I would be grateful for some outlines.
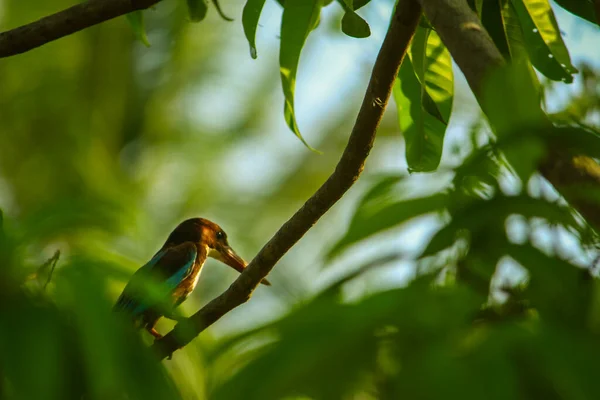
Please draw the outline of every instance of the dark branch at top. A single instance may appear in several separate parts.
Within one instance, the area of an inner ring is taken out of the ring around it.
[[[353,184],[361,173],[366,159],[372,147],[377,129],[385,108],[402,59],[415,31],[421,12],[419,4],[412,0],[400,0],[377,58],[365,96],[346,148],[334,172],[316,192],[279,230],[261,250],[235,282],[222,294],[213,300],[186,321],[178,324],[173,330],[162,339],[154,343],[153,347],[161,359],[170,355],[176,350],[184,346],[205,329],[229,311],[247,301],[262,279],[269,273],[276,263],[317,221],[330,207],[334,205]]]
[[[52,41],[82,30],[89,27],[131,12],[148,8],[159,2],[161,0],[89,0],[26,25],[0,33],[0,58],[7,57],[18,54],[23,53]]]

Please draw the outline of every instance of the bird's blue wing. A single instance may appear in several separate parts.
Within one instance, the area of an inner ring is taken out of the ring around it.
[[[196,246],[189,241],[178,246],[159,251],[154,257],[134,274],[114,306],[114,310],[121,310],[129,313],[135,317],[140,315],[150,308],[159,304],[168,304],[172,292],[192,271],[197,255]]]

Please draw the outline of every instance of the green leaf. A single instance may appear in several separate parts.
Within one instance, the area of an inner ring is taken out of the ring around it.
[[[368,4],[371,0],[354,0],[353,3],[353,8],[355,11],[359,9]]]
[[[410,56],[415,68],[415,72],[421,84],[424,88],[435,104],[437,111],[432,111],[432,115],[436,114],[441,116],[443,122],[447,124],[451,114],[453,95],[453,79],[452,62],[450,54],[435,31],[418,28],[411,46]]]
[[[365,38],[370,36],[371,32],[368,23],[357,14],[353,11],[349,11],[344,14],[342,21],[342,25],[341,23],[342,30],[346,35],[357,38]]]
[[[394,97],[398,108],[399,124],[406,141],[406,158],[410,170],[420,172],[433,171],[438,167],[441,157],[445,132],[451,112],[453,96],[453,78],[451,57],[436,33],[428,29],[419,27],[411,45],[410,58],[405,57],[393,90]]]
[[[249,43],[251,57],[256,60],[257,57],[257,51],[255,41],[256,32],[261,12],[265,2],[265,0],[248,0],[245,5],[243,10],[242,21],[244,32],[247,39]]]
[[[143,43],[145,46],[149,47],[150,45],[145,31],[144,22],[143,11],[140,10],[127,14],[127,19],[134,33],[136,39]]]
[[[469,7],[476,13],[479,18],[480,20],[482,16],[483,6],[483,0],[468,0]]]
[[[361,8],[370,2],[370,0],[338,0],[338,1],[345,11],[348,9],[355,11]]]
[[[500,0],[501,6],[501,15],[510,57],[513,63],[522,66],[527,72],[531,78],[533,86],[538,94],[540,93],[540,86],[538,78],[532,66],[527,52],[527,48],[523,34],[523,31],[514,7],[510,0]]]
[[[594,7],[593,0],[554,0],[557,4],[569,12],[594,24],[598,25],[600,21],[600,16],[597,16]]]
[[[186,0],[188,9],[188,13],[190,18],[192,22],[199,22],[203,20],[207,15],[208,7],[206,0]]]
[[[475,0],[475,9],[478,16],[481,17],[482,12],[483,8],[483,0]]]
[[[284,112],[285,119],[289,127],[300,140],[310,149],[315,151],[303,138],[297,125],[294,108],[294,96],[297,70],[301,52],[307,37],[315,25],[318,20],[322,6],[324,0],[286,0],[282,18],[280,57],[280,72],[285,99]]]
[[[547,125],[547,118],[540,105],[541,100],[538,90],[537,81],[533,81],[530,71],[519,62],[509,64],[505,67],[492,72],[484,85],[484,102],[487,115],[495,132],[499,137],[514,131],[514,130]],[[507,102],[508,97],[511,101]]]
[[[482,10],[481,20],[485,28],[490,35],[496,46],[503,56],[508,59],[510,58],[510,53],[508,47],[504,26],[501,15],[501,3],[507,0],[494,0],[490,1],[486,1]]]
[[[344,9],[345,13],[342,19],[342,25],[341,23],[342,30],[345,34],[351,37],[360,38],[364,38],[369,37],[371,33],[370,28],[368,24],[363,18],[356,14],[353,7],[352,0],[338,0],[338,2],[342,7]]]
[[[598,133],[583,128],[573,127],[565,127],[563,128],[555,128],[550,132],[554,144],[559,146],[563,150],[569,150],[571,153],[585,155],[596,159],[600,158],[600,136]]]
[[[432,289],[433,276],[426,276],[415,280],[406,288],[380,292],[352,304],[339,304],[330,296],[322,296],[296,309],[268,328],[277,339],[272,341],[250,362],[235,369],[230,379],[222,383],[209,397],[216,400],[236,398],[242,392],[244,399],[306,399],[335,399],[360,398],[355,394],[364,392],[363,385],[370,389],[371,377],[375,375],[383,377],[384,384],[377,388],[377,397],[364,397],[382,399],[412,398],[435,399],[442,398],[448,385],[447,368],[449,364],[463,365],[462,359],[455,359],[458,347],[462,356],[464,352],[464,337],[473,315],[479,310],[480,303],[465,287]],[[431,365],[439,366],[425,380],[413,379],[408,381],[426,382],[407,392],[407,385],[399,381],[399,373],[403,373],[406,381],[416,363],[422,367],[416,375],[431,371]],[[432,348],[443,354],[448,362],[441,366],[430,357],[422,360]],[[466,385],[472,375],[462,373],[461,387]],[[484,398],[482,390],[477,395],[460,397],[468,400]],[[395,395],[381,392],[399,384]],[[400,361],[410,363],[411,368],[398,368]],[[422,390],[429,390],[428,395],[419,397]],[[269,385],[258,385],[259,381],[269,382]],[[435,394],[429,387],[439,388]],[[435,378],[439,384],[430,384]],[[497,396],[492,399],[510,398]],[[451,393],[460,393],[456,389]]]
[[[549,78],[555,80],[561,80],[567,83],[572,83],[572,74],[576,73],[577,69],[572,65],[568,51],[562,39],[555,17],[548,0],[511,0],[521,23],[523,31],[523,35],[529,54],[534,66],[543,74]]]

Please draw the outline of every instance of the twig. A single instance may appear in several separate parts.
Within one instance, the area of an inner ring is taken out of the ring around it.
[[[276,263],[354,183],[364,168],[365,161],[372,147],[376,132],[387,102],[402,59],[414,33],[421,13],[420,5],[414,0],[400,0],[377,58],[363,102],[345,150],[333,174],[279,230],[261,250],[245,270],[226,291],[206,305],[186,321],[176,325],[174,329],[163,338],[155,342],[152,347],[162,360],[176,350],[186,345],[201,332],[231,310],[247,301],[261,280],[269,273]]]
[[[148,8],[162,0],[89,0],[64,10],[20,27],[0,33],[0,58],[7,57],[26,52],[50,42],[92,26],[131,12]]]
[[[60,255],[60,250],[56,250],[54,254],[45,264],[40,267],[40,271],[46,266],[50,266],[50,271],[48,275],[47,279],[43,287],[43,290],[47,290],[46,289],[52,278],[54,270],[59,259]]]

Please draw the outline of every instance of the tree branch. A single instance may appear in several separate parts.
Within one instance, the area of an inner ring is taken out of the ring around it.
[[[369,84],[361,107],[347,145],[333,174],[279,230],[261,250],[245,270],[225,292],[210,302],[195,314],[184,322],[177,324],[171,332],[152,346],[161,359],[171,355],[174,351],[186,345],[201,332],[229,311],[246,302],[259,283],[271,270],[279,259],[303,236],[332,205],[336,203],[353,184],[361,173],[366,159],[372,147],[376,132],[391,92],[400,64],[416,28],[421,12],[420,6],[413,0],[399,0],[389,28],[375,63]]]
[[[491,118],[493,110],[488,110],[484,100],[483,86],[487,76],[495,70],[505,65],[504,59],[476,15],[469,7],[466,0],[418,0],[423,8],[424,13],[439,35],[465,76],[484,112]],[[590,157],[572,154],[560,144],[551,143],[548,155],[540,166],[540,172],[581,214],[587,221],[598,229],[600,225],[600,208],[597,203],[571,190],[574,184],[584,187],[600,187],[600,166]],[[514,94],[508,91],[504,94],[504,106],[510,110],[510,107],[518,107],[523,104],[523,98],[517,99]],[[538,103],[530,105],[532,110],[540,109],[544,121],[550,126],[550,122],[542,111]],[[492,125],[500,121],[492,121]]]
[[[131,12],[148,8],[159,2],[161,0],[89,0],[26,25],[0,33],[0,58],[7,57],[26,52],[50,42],[92,26]]]

